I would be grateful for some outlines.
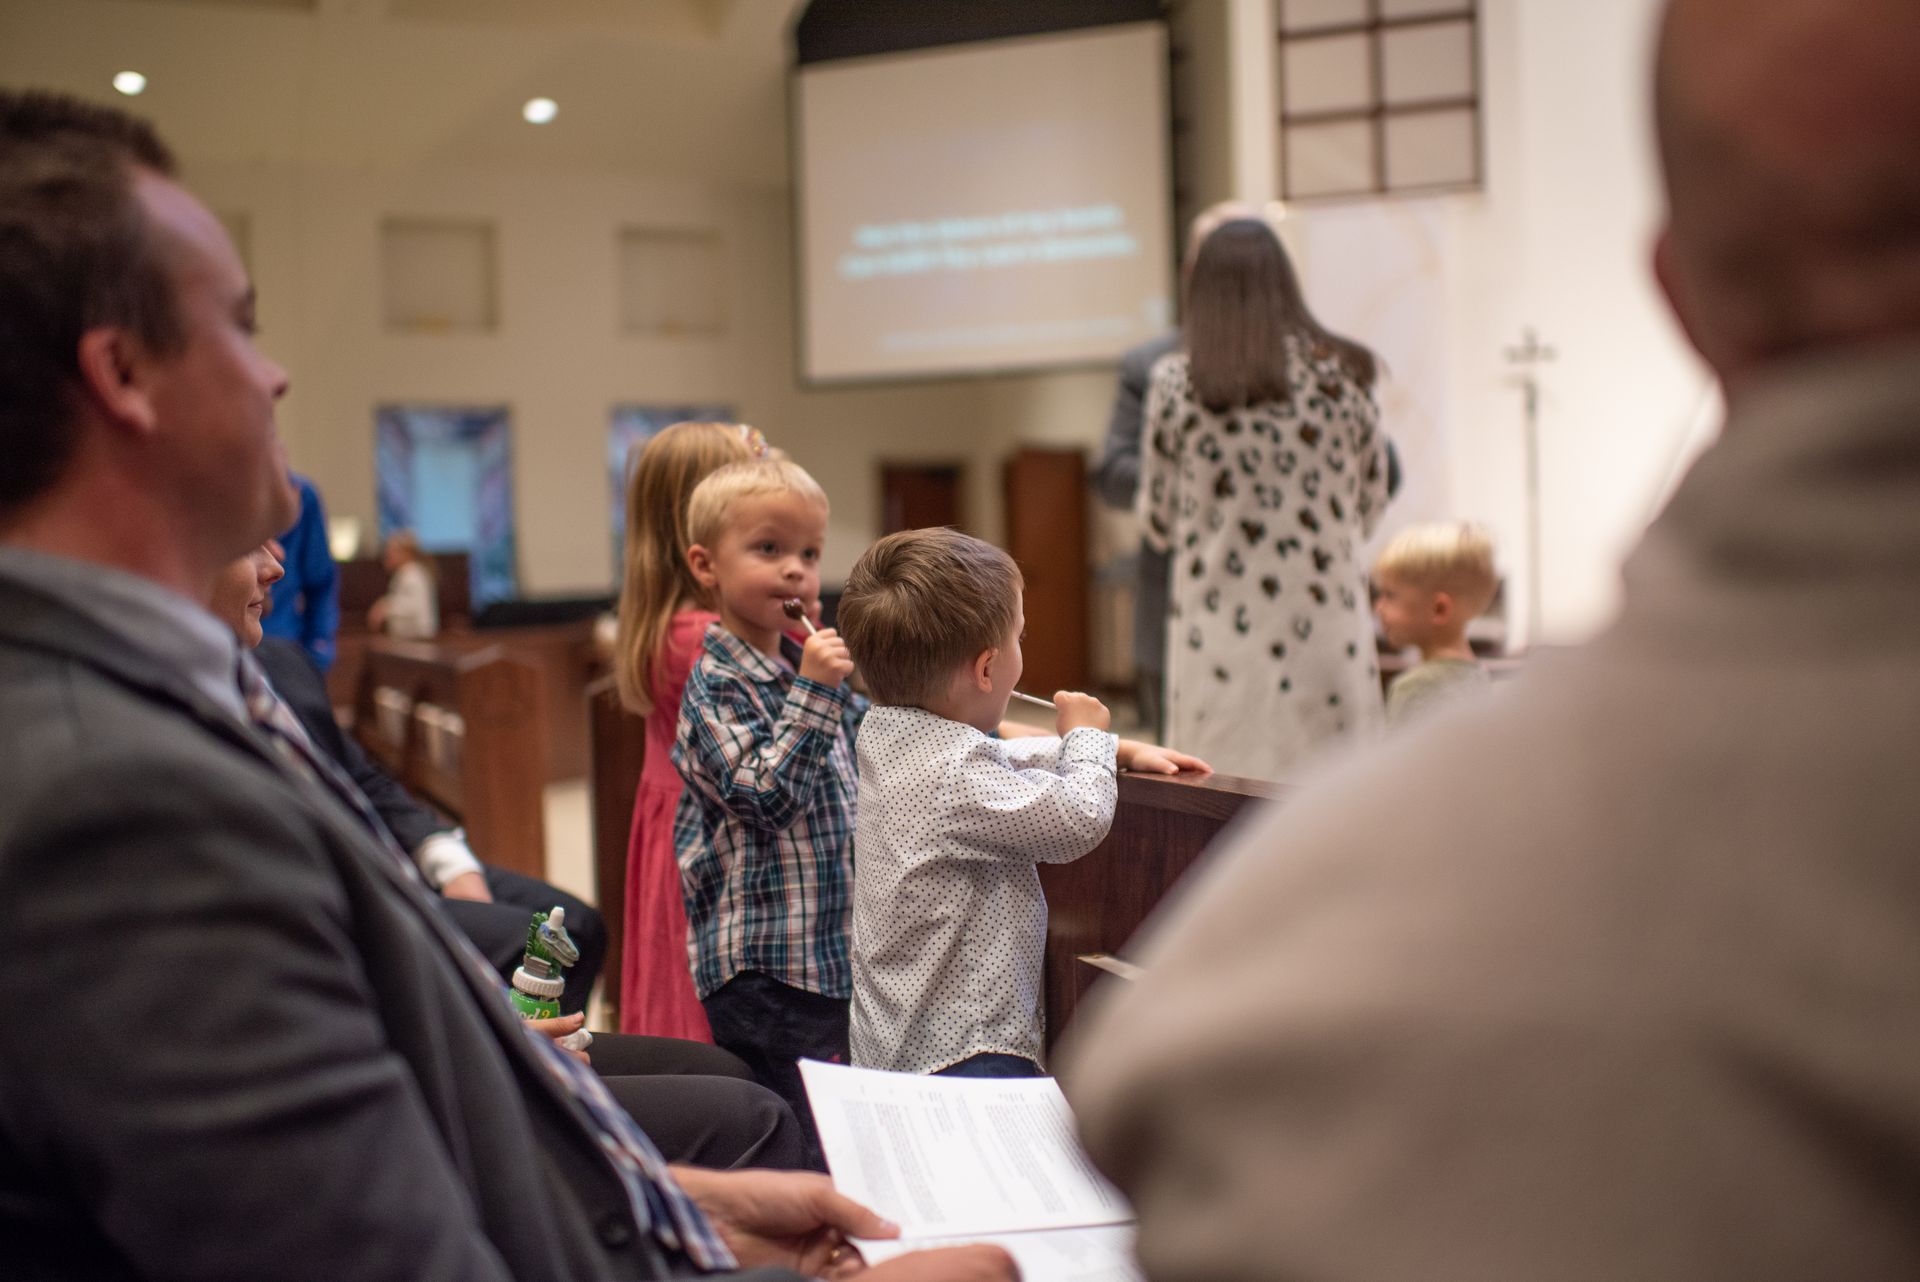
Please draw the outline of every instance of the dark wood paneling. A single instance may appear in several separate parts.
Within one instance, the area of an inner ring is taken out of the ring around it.
[[[629,846],[638,783],[645,759],[645,720],[627,711],[619,700],[615,680],[610,676],[598,679],[587,689],[586,700],[590,730],[590,773],[596,900],[607,926],[608,946],[603,973],[613,978],[603,989],[609,1027],[618,1027],[617,1013],[624,942],[624,915]]]
[[[1162,776],[1120,774],[1119,799],[1114,823],[1105,841],[1087,856],[1065,865],[1042,865],[1039,870],[1050,913],[1044,968],[1044,992],[1049,1048],[1067,1026],[1083,996],[1103,973],[1076,958],[1087,953],[1124,954],[1127,943],[1154,909],[1226,827],[1252,803],[1279,798],[1284,791],[1278,784],[1229,776]]]
[[[354,703],[353,732],[372,755],[395,774],[406,787],[460,821],[475,852],[486,862],[544,879],[544,764],[548,755],[545,692],[539,673],[530,665],[496,647],[463,650],[434,643],[381,640],[367,644]],[[464,724],[456,766],[447,769],[432,755],[424,720],[417,712],[423,704],[459,714]],[[376,690],[396,690],[415,709],[395,735],[388,735],[374,711]]]

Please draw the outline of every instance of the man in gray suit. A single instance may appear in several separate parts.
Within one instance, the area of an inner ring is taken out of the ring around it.
[[[253,290],[218,220],[171,178],[172,160],[149,128],[119,113],[48,95],[0,93],[0,779],[0,902],[7,914],[9,1017],[0,1021],[0,1275],[8,1279],[650,1279],[744,1268],[766,1280],[824,1272],[846,1256],[842,1235],[888,1230],[817,1176],[669,1171],[596,1080],[514,1019],[485,964],[443,919],[397,846],[380,842],[358,813],[366,803],[277,720],[229,631],[197,607],[221,567],[292,521],[294,496],[272,418],[287,377],[253,346]],[[910,1255],[870,1272],[873,1279],[1011,1277],[1002,1253]]]
[[[1687,334],[1724,382],[1729,420],[1629,561],[1621,617],[1598,641],[1523,678],[1515,688],[1339,766],[1230,841],[1150,930],[1145,977],[1079,1029],[1065,1070],[1093,1155],[1135,1200],[1145,1270],[1160,1282],[1545,1279],[1674,1282],[1920,1279],[1920,571],[1920,7],[1908,0],[1673,0],[1662,31],[1656,113],[1670,200],[1656,271]]]

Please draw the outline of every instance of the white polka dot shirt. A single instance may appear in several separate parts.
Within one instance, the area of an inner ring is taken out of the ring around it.
[[[851,1050],[855,1065],[918,1073],[934,1072],[979,1053],[1004,1053],[1040,1061],[1042,1050],[1041,974],[1048,913],[1035,864],[1070,862],[1097,847],[1111,826],[1117,801],[1115,736],[1080,728],[1065,736],[996,740],[969,726],[917,708],[876,706],[868,714],[858,741],[859,789],[851,944],[853,983]]]

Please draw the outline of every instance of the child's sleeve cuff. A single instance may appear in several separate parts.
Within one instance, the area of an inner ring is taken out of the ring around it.
[[[1118,739],[1114,734],[1089,727],[1080,727],[1072,730],[1062,739],[1059,760],[1060,764],[1075,763],[1096,765],[1117,773],[1117,749]]]
[[[831,735],[840,730],[842,712],[848,697],[848,689],[843,685],[829,686],[806,677],[797,677],[785,704],[794,723]]]

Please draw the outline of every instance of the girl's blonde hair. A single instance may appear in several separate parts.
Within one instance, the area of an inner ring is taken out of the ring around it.
[[[664,429],[645,444],[632,466],[626,493],[626,525],[622,590],[619,603],[614,668],[622,704],[639,716],[653,711],[652,685],[673,617],[679,610],[707,603],[687,564],[687,509],[690,496],[702,478],[723,466],[760,457],[767,447],[757,431],[743,425],[684,421]]]

